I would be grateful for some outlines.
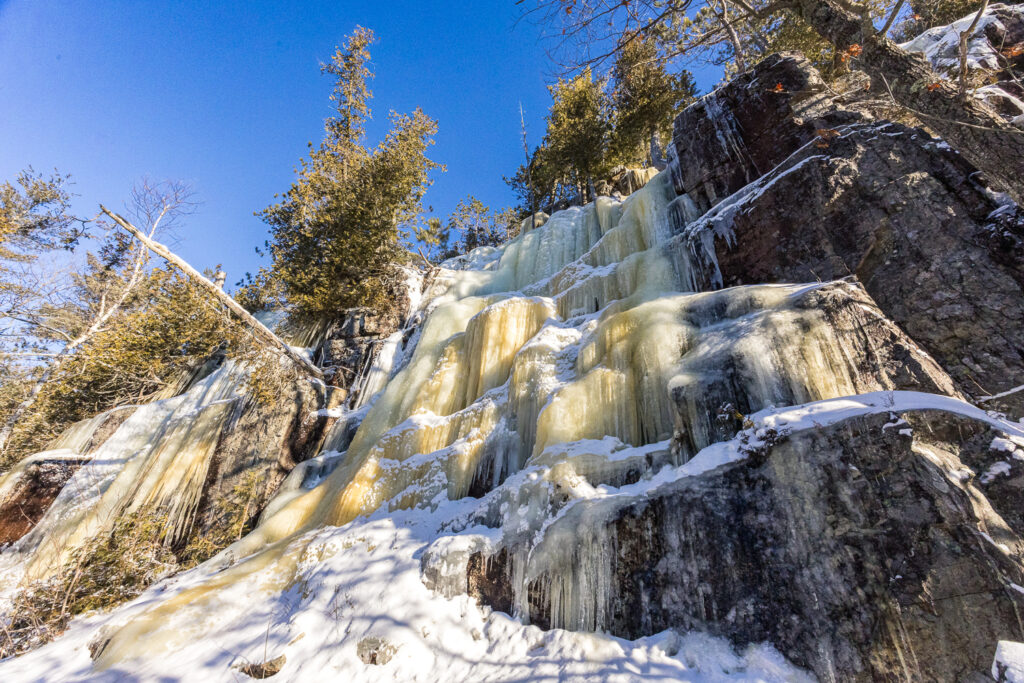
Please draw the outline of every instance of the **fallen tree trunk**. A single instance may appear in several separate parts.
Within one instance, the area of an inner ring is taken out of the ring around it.
[[[797,0],[792,8],[801,18],[841,52],[845,52],[855,45],[860,45],[859,65],[873,78],[875,85],[887,88],[895,102],[921,117],[927,125],[977,167],[996,188],[1005,191],[1018,203],[1024,203],[1024,131],[1009,125],[988,105],[972,97],[961,98],[957,86],[934,72],[923,57],[906,52],[855,14],[844,9],[839,0]]]
[[[101,210],[125,230],[137,239],[150,250],[182,271],[219,301],[229,308],[254,334],[262,343],[283,353],[295,363],[318,378],[322,377],[322,371],[307,359],[294,351],[291,347],[255,318],[231,297],[165,246],[151,239],[122,217],[101,205]]]

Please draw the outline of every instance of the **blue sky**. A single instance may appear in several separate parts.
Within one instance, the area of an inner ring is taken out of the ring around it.
[[[514,201],[502,178],[522,161],[518,102],[524,106],[532,145],[541,138],[552,70],[537,26],[520,21],[514,0],[386,2],[337,0],[330,2],[211,2],[148,0],[125,1],[0,0],[0,179],[10,179],[29,163],[39,170],[55,168],[74,176],[78,213],[91,215],[99,202],[121,207],[132,183],[143,175],[191,182],[202,204],[179,231],[176,250],[199,269],[223,263],[230,282],[263,263],[253,250],[267,238],[266,227],[254,214],[287,188],[308,141],[318,142],[329,107],[330,80],[319,74],[318,65],[357,23],[374,29],[374,121],[368,126],[372,143],[386,130],[388,109],[406,113],[418,106],[440,123],[432,158],[447,165],[425,199],[443,217],[469,192],[496,209]],[[710,73],[697,81],[705,92],[715,79]]]

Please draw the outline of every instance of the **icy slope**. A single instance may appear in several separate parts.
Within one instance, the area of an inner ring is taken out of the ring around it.
[[[692,150],[622,203],[606,197],[556,214],[499,249],[483,248],[445,264],[414,292],[409,328],[381,346],[361,372],[359,398],[338,415],[324,452],[294,468],[252,532],[195,570],[165,580],[128,605],[75,623],[64,638],[0,666],[2,680],[237,679],[273,670],[275,680],[414,680],[639,677],[703,680],[801,680],[807,676],[765,641],[825,679],[871,674],[920,675],[938,658],[913,646],[943,647],[953,664],[983,671],[1017,604],[1012,585],[1023,585],[1011,494],[990,503],[959,456],[994,467],[979,439],[1017,444],[1020,427],[967,404],[950,376],[885,314],[852,275],[890,264],[899,211],[921,212],[912,193],[877,210],[867,196],[845,206],[823,191],[852,181],[895,188],[891,176],[918,178],[893,160],[861,171],[840,154],[850,139],[892,133],[830,104],[797,58],[781,56],[693,106],[684,114],[709,128],[678,126],[674,148]],[[35,539],[0,555],[13,583],[31,566],[45,570],[68,547],[144,501],[158,500],[173,520],[187,519],[220,405],[233,399],[233,385],[211,378],[209,395],[189,394],[141,409],[139,419],[113,436],[100,490],[79,500],[86,523],[56,518],[36,528]],[[773,248],[784,228],[828,222],[821,206],[850,214],[829,244],[867,250],[851,258],[803,240],[813,254]],[[749,284],[709,292],[767,257],[825,258],[835,281],[820,282],[814,271],[774,269],[772,277],[806,284]],[[940,282],[910,291],[905,299],[939,298],[945,321],[968,317]],[[900,148],[931,164],[939,154],[935,143],[898,131]],[[895,261],[901,288],[923,281],[921,260]],[[968,272],[984,272],[987,245],[973,244]],[[850,125],[822,149],[815,127]],[[802,183],[808,200],[796,207],[782,190]],[[983,599],[944,594],[963,579]],[[939,414],[917,435],[900,421]],[[1001,485],[1017,465],[1005,460],[989,483]],[[956,191],[981,210],[988,205],[963,184]],[[197,441],[166,439],[194,423]],[[773,93],[774,69],[783,74],[785,98]],[[636,641],[559,629],[626,633]],[[945,613],[928,604],[940,588]],[[844,165],[820,177],[817,170],[834,162]],[[739,651],[707,632],[733,637]],[[787,106],[819,107],[806,117]],[[751,260],[722,259],[732,248]]]

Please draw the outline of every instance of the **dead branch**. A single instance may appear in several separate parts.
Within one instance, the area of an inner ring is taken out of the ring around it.
[[[883,36],[887,35],[899,13],[905,1],[906,0],[898,0],[898,1],[892,10],[887,20],[881,29],[878,31],[878,35]]]
[[[254,317],[231,297],[165,246],[151,239],[122,217],[101,205],[101,210],[121,227],[137,239],[151,251],[178,268],[197,284],[215,297],[237,316],[245,326],[249,328],[261,342],[282,352],[292,361],[318,378],[322,377],[322,371],[295,351],[287,344]]]
[[[959,35],[959,95],[962,101],[967,98],[967,79],[968,69],[967,65],[968,57],[968,39],[974,32],[981,18],[984,14],[988,6],[988,0],[983,0],[982,4],[969,27]]]

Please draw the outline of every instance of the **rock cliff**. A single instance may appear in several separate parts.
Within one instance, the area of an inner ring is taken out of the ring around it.
[[[498,248],[482,247],[426,273],[408,269],[405,299],[391,317],[355,310],[302,341],[332,385],[295,378],[267,405],[246,395],[243,369],[226,362],[172,397],[89,423],[0,482],[0,502],[26,519],[1,525],[0,584],[8,598],[33,577],[46,578],[115,520],[152,504],[165,515],[168,544],[213,530],[244,481],[258,484],[231,545],[198,567],[165,579],[117,610],[82,617],[56,642],[0,663],[3,680],[156,678],[180,667],[198,679],[493,679],[627,677],[706,680],[980,680],[1024,639],[1024,426],[1024,246],[1024,211],[988,189],[977,171],[928,130],[885,119],[886,110],[857,92],[830,90],[801,55],[775,55],[686,109],[676,120],[666,171],[628,179],[628,198],[604,197],[527,224],[519,237]]]

